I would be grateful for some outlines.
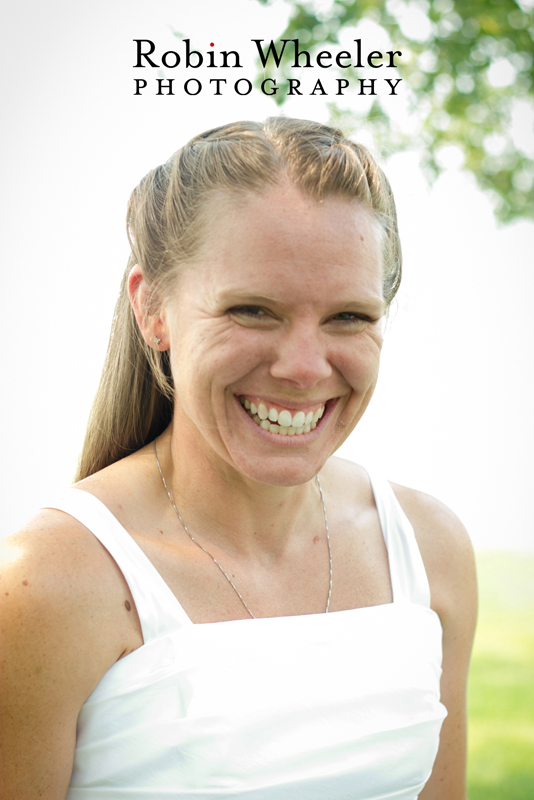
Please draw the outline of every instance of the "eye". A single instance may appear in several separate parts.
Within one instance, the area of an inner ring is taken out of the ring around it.
[[[370,317],[364,314],[352,312],[341,312],[331,317],[331,320],[335,322],[340,322],[344,324],[352,324],[354,325],[359,323],[368,322],[372,323],[376,321]]]
[[[255,319],[266,317],[268,316],[265,310],[257,306],[249,305],[245,305],[243,306],[238,306],[230,308],[227,312],[228,314],[236,316],[243,316]]]

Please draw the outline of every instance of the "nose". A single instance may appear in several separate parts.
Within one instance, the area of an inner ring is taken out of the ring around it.
[[[309,389],[332,374],[332,367],[328,359],[326,344],[321,338],[321,332],[311,325],[294,323],[280,335],[275,357],[271,365],[270,372],[274,378],[292,383],[296,388]]]

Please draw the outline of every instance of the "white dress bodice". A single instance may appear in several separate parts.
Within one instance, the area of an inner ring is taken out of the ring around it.
[[[442,652],[440,619],[430,607],[429,585],[413,530],[387,481],[370,476],[389,559],[393,603],[329,613],[194,624],[145,554],[102,502],[87,492],[73,488],[64,491],[50,507],[65,511],[86,526],[112,555],[129,585],[141,623],[144,645],[112,665],[82,707],[78,722],[76,750],[68,800],[195,800],[202,798],[262,800],[415,800],[429,776],[438,748],[440,727],[446,714],[439,692]]]

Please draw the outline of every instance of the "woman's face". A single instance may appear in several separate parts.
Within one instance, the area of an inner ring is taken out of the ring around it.
[[[209,229],[194,264],[184,270],[165,308],[164,317],[176,390],[175,430],[183,444],[198,449],[237,476],[272,485],[297,485],[311,479],[354,428],[369,403],[377,378],[382,338],[383,295],[379,225],[364,207],[333,196],[317,203],[289,185],[239,199],[224,193],[213,203]]]

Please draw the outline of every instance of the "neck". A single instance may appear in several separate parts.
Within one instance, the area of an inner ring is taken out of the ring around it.
[[[166,482],[175,504],[191,534],[200,539],[205,546],[218,545],[227,552],[269,560],[282,555],[302,534],[316,528],[320,531],[325,531],[319,490],[315,480],[296,486],[272,486],[251,481],[220,459],[207,457],[199,447],[189,448],[183,438],[174,431],[172,425],[157,439],[157,453]]]

